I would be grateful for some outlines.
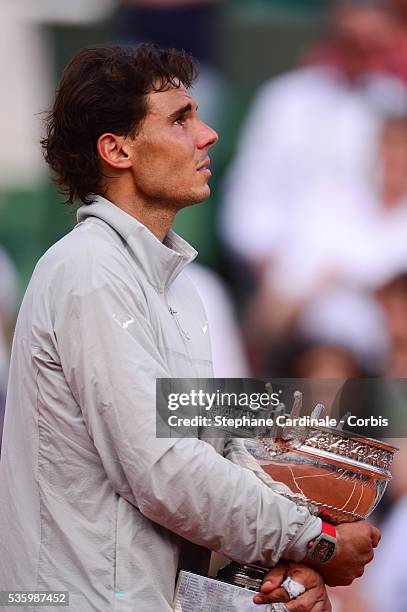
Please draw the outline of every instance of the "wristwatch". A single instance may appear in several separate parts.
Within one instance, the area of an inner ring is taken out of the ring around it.
[[[336,531],[335,527],[328,523],[322,520],[322,530],[320,535],[309,543],[309,548],[307,554],[307,558],[319,563],[325,563],[331,560],[335,554],[336,550]]]

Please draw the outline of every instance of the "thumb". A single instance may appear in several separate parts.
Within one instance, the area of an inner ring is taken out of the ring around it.
[[[288,567],[288,562],[279,562],[276,566],[269,571],[264,578],[262,586],[260,590],[263,593],[269,593],[280,585],[283,581],[285,579]]]

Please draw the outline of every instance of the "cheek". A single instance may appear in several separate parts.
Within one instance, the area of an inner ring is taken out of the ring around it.
[[[150,143],[141,149],[139,157],[142,171],[146,171],[150,176],[164,176],[173,177],[181,182],[185,175],[183,171],[190,169],[192,171],[194,167],[194,149],[186,139],[180,138],[176,140],[166,140],[154,143]]]

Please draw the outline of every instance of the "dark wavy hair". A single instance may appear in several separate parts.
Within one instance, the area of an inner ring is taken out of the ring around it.
[[[53,171],[56,182],[65,196],[67,205],[79,200],[88,205],[92,202],[95,194],[100,193],[101,170],[96,144],[101,134],[109,132],[119,135],[135,135],[147,113],[146,95],[153,91],[163,91],[169,86],[179,87],[180,83],[189,88],[197,76],[196,65],[192,57],[184,51],[173,49],[165,50],[151,44],[142,44],[135,48],[125,48],[117,46],[108,46],[83,49],[72,58],[63,73],[53,105],[46,118],[46,135],[41,141],[45,159]]]

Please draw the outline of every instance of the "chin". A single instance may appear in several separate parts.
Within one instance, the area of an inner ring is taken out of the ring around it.
[[[201,203],[208,199],[211,193],[209,186],[208,185],[204,188],[202,188],[193,193],[189,194],[186,198],[182,198],[180,201],[180,208],[181,208]]]
[[[200,191],[200,195],[198,196],[197,203],[202,202],[210,197],[211,193],[211,190],[208,184],[201,190]]]

